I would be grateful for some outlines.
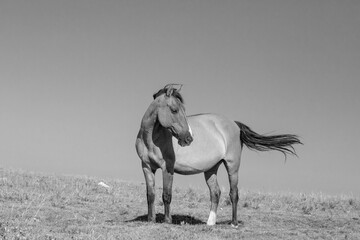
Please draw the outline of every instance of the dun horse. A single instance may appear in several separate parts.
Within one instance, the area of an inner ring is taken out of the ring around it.
[[[175,85],[171,84],[166,86],[153,95],[154,99],[143,116],[140,129],[136,141],[136,147],[137,153],[142,161],[142,167],[146,182],[148,210],[148,221],[155,221],[155,209],[154,205],[155,195],[155,171],[160,168],[163,173],[163,199],[166,223],[171,223],[170,206],[172,195],[172,186],[174,173],[186,175],[195,174],[204,172],[206,182],[210,191],[211,206],[207,225],[216,225],[216,214],[221,192],[217,180],[217,170],[223,162],[227,171],[230,184],[230,198],[232,205],[232,224],[235,228],[238,224],[237,214],[238,194],[238,172],[240,164],[241,152],[244,144],[251,149],[261,151],[276,150],[286,154],[295,154],[293,144],[302,144],[297,136],[288,134],[264,136],[256,133],[242,123],[230,120],[217,114],[200,114],[186,117],[183,99]]]

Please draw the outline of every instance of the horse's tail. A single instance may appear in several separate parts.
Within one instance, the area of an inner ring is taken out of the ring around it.
[[[249,127],[242,123],[235,121],[235,122],[239,127],[241,131],[240,136],[241,143],[246,145],[248,148],[259,151],[265,151],[274,150],[282,152],[286,158],[286,154],[290,154],[297,155],[293,146],[295,144],[302,144],[297,135],[290,134],[272,135],[261,135],[253,131]]]

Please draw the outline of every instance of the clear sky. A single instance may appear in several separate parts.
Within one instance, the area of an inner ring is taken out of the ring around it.
[[[185,99],[187,114],[206,112],[219,113],[247,124],[259,133],[296,133],[305,145],[295,147],[299,157],[288,157],[286,164],[281,153],[259,153],[244,149],[240,173],[239,188],[266,191],[316,192],[360,195],[360,160],[359,156],[360,138],[360,2],[356,0],[303,0],[215,1],[199,0],[105,1],[85,0],[34,0],[30,1],[2,0],[0,4],[0,167],[61,174],[84,175],[144,182],[141,166],[134,145],[141,118],[152,100],[152,94],[168,83],[183,83],[182,93]],[[193,176],[175,176],[175,186],[206,188],[203,174]],[[228,189],[227,177],[223,167],[219,173],[220,185]],[[161,184],[159,171],[157,184]]]

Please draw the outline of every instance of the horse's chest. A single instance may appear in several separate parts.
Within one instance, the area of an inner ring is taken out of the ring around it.
[[[162,154],[160,149],[155,146],[148,145],[144,143],[145,142],[140,139],[137,139],[136,143],[136,147],[137,153],[140,158],[143,162],[147,164],[159,166],[161,165],[161,161],[163,158]]]
[[[155,146],[155,147],[150,149],[147,154],[150,164],[156,168],[161,168],[169,164],[172,165],[175,159],[173,153],[170,153],[161,149],[160,148]]]

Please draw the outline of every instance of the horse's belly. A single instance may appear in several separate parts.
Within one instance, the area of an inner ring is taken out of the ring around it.
[[[180,162],[176,162],[175,164],[174,171],[179,174],[184,175],[191,175],[200,173],[205,172],[212,168],[215,164],[219,162],[219,160],[215,160],[217,161],[208,161],[206,165],[205,166],[200,164],[191,164],[191,165],[186,163],[184,164]]]
[[[191,127],[193,134],[193,141],[189,146],[181,147],[177,144],[177,140],[173,137],[173,144],[175,156],[175,164],[174,168],[175,172],[182,174],[194,174],[207,171],[210,169],[225,157],[227,149],[226,132],[239,132],[238,128],[233,121],[230,121],[218,115],[205,114],[188,117],[189,124]],[[227,129],[235,126],[235,129]]]
[[[215,138],[213,139],[209,138],[203,142],[199,142],[195,140],[193,142],[190,146],[177,148],[175,151],[175,164],[174,169],[176,173],[187,175],[200,173],[208,170],[212,168],[216,164],[224,157],[225,151],[224,143]]]

